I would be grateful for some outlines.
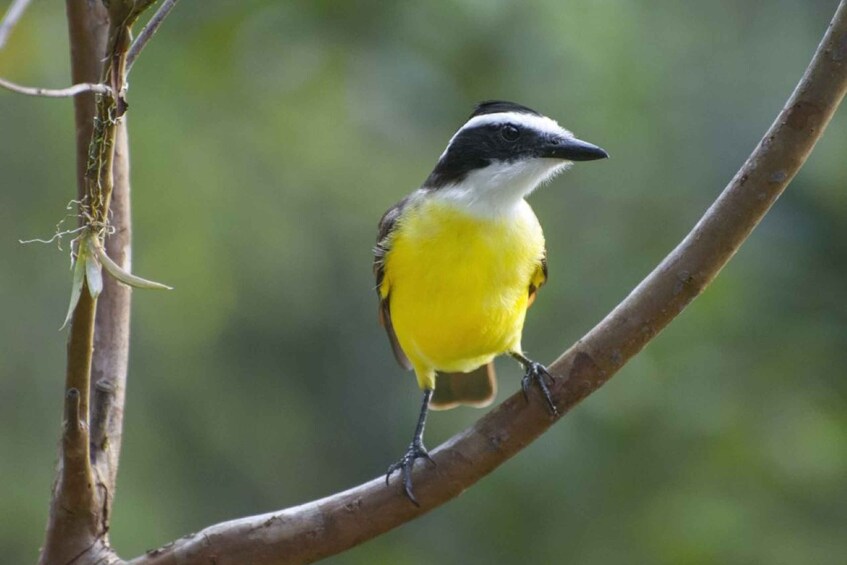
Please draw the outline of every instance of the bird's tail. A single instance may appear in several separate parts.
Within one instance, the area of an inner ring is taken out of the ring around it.
[[[437,373],[435,391],[429,406],[435,410],[446,410],[462,404],[481,408],[489,405],[494,400],[497,391],[496,376],[493,361],[467,373]]]

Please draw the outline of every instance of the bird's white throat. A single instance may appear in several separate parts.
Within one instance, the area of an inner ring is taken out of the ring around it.
[[[430,197],[444,201],[461,207],[471,214],[482,217],[500,217],[512,213],[521,201],[538,187],[569,167],[572,163],[555,159],[540,159],[536,158],[512,162],[495,162],[484,168],[472,171],[460,182],[443,187],[431,193]]]

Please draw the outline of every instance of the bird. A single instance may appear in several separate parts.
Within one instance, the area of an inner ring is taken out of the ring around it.
[[[537,385],[551,413],[558,414],[548,386],[554,380],[545,366],[524,356],[521,341],[526,312],[548,275],[546,248],[541,224],[526,199],[536,188],[568,168],[573,162],[608,158],[607,152],[598,146],[578,139],[554,120],[521,104],[500,100],[479,102],[465,123],[455,132],[422,185],[385,212],[379,223],[373,266],[379,303],[379,320],[386,332],[396,360],[405,370],[413,370],[424,395],[412,442],[400,460],[389,467],[385,478],[387,486],[393,473],[400,471],[405,495],[417,506],[411,478],[415,462],[421,458],[435,465],[422,440],[428,409],[448,409],[462,404],[483,407],[491,403],[497,391],[493,360],[500,355],[509,355],[523,367],[522,389],[527,400],[531,384]]]

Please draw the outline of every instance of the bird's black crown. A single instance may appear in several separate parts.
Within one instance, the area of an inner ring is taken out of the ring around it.
[[[513,102],[498,100],[489,100],[478,103],[469,119],[478,116],[497,113],[511,112],[530,115],[541,116],[542,114],[525,106]]]

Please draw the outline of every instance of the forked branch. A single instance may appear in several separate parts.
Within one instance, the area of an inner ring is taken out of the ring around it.
[[[179,0],[164,0],[161,5],[141,31],[130,47],[127,57],[127,72],[129,72],[134,64],[138,56],[159,28]]]
[[[820,137],[847,90],[847,0],[842,0],[814,57],[787,104],[746,162],[687,237],[603,320],[549,367],[557,382],[551,391],[561,415],[601,386],[650,341],[706,287],[730,259],[798,171]],[[135,565],[250,564],[256,565],[310,562],[342,551],[396,527],[452,499],[528,445],[553,424],[540,398],[529,404],[515,394],[472,426],[431,452],[438,465],[414,476],[420,508],[410,503],[396,483],[387,489],[382,476],[350,490],[293,508],[218,524],[176,541],[131,562]]]
[[[93,563],[112,564],[120,561],[109,545],[108,534],[120,442],[129,329],[129,291],[106,277],[100,305],[94,288],[92,275],[100,272],[86,271],[86,280],[73,307],[65,380],[66,415],[59,460],[58,479],[54,485],[46,536],[38,563]],[[109,96],[94,97],[90,90],[74,98],[76,129],[78,197],[83,234],[78,241],[79,262],[95,236],[100,247],[104,238],[106,248],[123,268],[128,267],[129,225],[128,176],[125,125],[120,119],[126,108],[123,90],[125,57],[129,44],[129,27],[151,0],[113,0],[105,4],[93,1],[67,0],[72,78],[76,83],[108,83]],[[91,397],[92,379],[98,393]]]

